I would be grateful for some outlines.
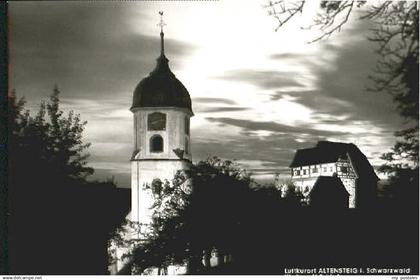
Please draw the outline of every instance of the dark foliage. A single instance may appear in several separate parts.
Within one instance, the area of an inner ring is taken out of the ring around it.
[[[241,248],[234,254],[232,262],[219,267],[208,269],[203,273],[214,274],[284,274],[284,268],[313,268],[330,267],[337,268],[348,267],[362,268],[366,274],[366,268],[411,268],[410,274],[418,274],[418,228],[413,226],[418,215],[411,212],[403,212],[385,208],[370,212],[353,210],[339,211],[317,211],[311,208],[303,208],[299,209],[285,209],[281,212],[258,212],[242,230],[241,234],[230,240],[235,248]]]
[[[311,207],[302,207],[299,198],[291,192],[282,198],[280,191],[271,186],[258,186],[250,187],[250,178],[232,162],[211,158],[193,166],[185,175],[178,174],[172,183],[154,182],[151,187],[156,196],[154,219],[151,232],[146,240],[134,250],[131,261],[136,273],[140,273],[151,267],[163,268],[171,264],[187,264],[188,274],[284,274],[284,268],[343,267],[355,267],[365,269],[369,267],[387,268],[411,268],[411,274],[418,274],[418,228],[415,226],[419,215],[410,208],[400,208],[399,203],[379,204],[374,208],[362,211],[339,208]],[[222,263],[216,267],[210,267],[210,252],[216,248]],[[192,189],[185,186],[188,182],[192,185]],[[223,261],[225,256],[229,256],[229,261]]]
[[[9,196],[9,267],[8,273],[15,274],[107,274],[107,242],[110,234],[119,224],[129,205],[129,191],[118,190],[113,181],[101,182],[87,182],[86,177],[93,173],[93,169],[87,166],[85,149],[90,145],[82,143],[82,135],[84,124],[72,111],[66,117],[59,108],[58,90],[56,87],[48,103],[43,105],[35,116],[31,116],[28,111],[24,111],[24,100],[17,101],[14,94],[9,97],[9,170],[8,190]]]
[[[167,182],[157,187],[155,182],[151,187],[157,198],[154,207],[153,223],[151,227],[151,233],[147,242],[134,251],[133,258],[134,265],[141,271],[151,266],[160,267],[170,264],[181,264],[188,262],[189,273],[196,273],[202,269],[201,260],[204,250],[207,255],[215,248],[222,252],[229,252],[233,249],[230,244],[225,242],[240,232],[240,224],[246,223],[247,217],[243,209],[253,209],[248,206],[252,191],[249,187],[250,181],[249,176],[232,162],[228,161],[223,161],[217,158],[209,158],[208,160],[199,162],[183,173],[178,173],[171,184]],[[217,201],[216,206],[213,201]]]

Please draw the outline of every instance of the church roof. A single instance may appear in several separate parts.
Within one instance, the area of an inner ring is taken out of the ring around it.
[[[133,94],[133,101],[131,109],[142,107],[175,107],[188,109],[192,112],[190,95],[185,87],[176,77],[169,68],[168,62],[169,62],[164,53],[164,41],[163,39],[164,35],[161,31],[161,53],[157,60],[157,64],[154,70],[149,75],[149,76],[142,79],[136,87]]]
[[[373,177],[377,180],[380,180],[375,173],[373,168],[364,154],[359,149],[357,146],[351,143],[344,143],[325,141],[319,141],[315,147],[297,150],[290,166],[290,168],[325,163],[332,163],[336,162],[340,159],[345,159],[349,156],[356,173],[359,176],[369,176]]]

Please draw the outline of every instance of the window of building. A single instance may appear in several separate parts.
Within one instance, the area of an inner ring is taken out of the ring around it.
[[[323,167],[323,172],[327,172],[327,167]]]
[[[191,153],[189,151],[189,142],[188,137],[185,137],[185,153],[187,154]]]
[[[300,175],[300,170],[296,170],[294,171],[295,173],[294,174],[298,176]]]
[[[344,173],[348,173],[348,168],[346,167],[341,167],[341,172]]]
[[[163,152],[163,138],[159,135],[153,135],[150,139],[150,152]]]
[[[166,130],[166,114],[157,112],[155,112],[148,115],[147,124],[147,129],[150,131],[155,131]]]
[[[306,175],[307,174],[307,170],[303,170],[303,175]]]
[[[185,117],[184,122],[185,122],[184,126],[185,130],[185,134],[190,135],[190,119],[189,117]]]
[[[330,167],[330,172],[333,172],[333,167]]]
[[[317,169],[316,167],[312,169],[312,173],[318,173],[318,167]]]

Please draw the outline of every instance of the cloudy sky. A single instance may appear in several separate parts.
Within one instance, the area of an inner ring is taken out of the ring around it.
[[[172,70],[188,89],[191,96],[195,115],[191,123],[193,161],[213,155],[229,159],[236,159],[244,167],[252,171],[257,179],[269,179],[277,171],[287,177],[289,165],[296,149],[314,146],[318,140],[326,140],[356,143],[375,166],[380,164],[379,156],[394,144],[393,132],[399,128],[403,121],[394,110],[390,97],[384,94],[366,92],[367,77],[374,67],[377,58],[374,52],[375,45],[366,39],[369,33],[369,23],[357,20],[356,13],[341,32],[324,41],[307,44],[317,33],[300,28],[310,25],[316,6],[308,6],[301,16],[275,33],[276,22],[263,7],[266,1],[247,1],[222,0],[218,1],[172,1],[68,2],[9,2],[10,32],[10,87],[15,88],[18,96],[25,96],[31,109],[36,110],[41,100],[47,100],[55,83],[60,87],[63,109],[76,111],[88,122],[85,132],[85,141],[92,142],[90,163],[96,170],[95,178],[105,178],[114,175],[120,187],[129,187],[130,169],[129,157],[132,153],[132,115],[129,110],[133,90],[139,81],[153,69],[160,50],[159,42],[158,11],[164,10],[165,32],[165,50]]]

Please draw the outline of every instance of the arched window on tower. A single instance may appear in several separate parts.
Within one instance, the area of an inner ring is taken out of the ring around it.
[[[189,154],[190,153],[189,149],[190,150],[189,144],[189,140],[188,137],[185,137],[185,154]]]
[[[156,131],[166,130],[166,114],[158,112],[155,112],[148,115],[147,124],[147,128],[149,131],[153,131],[158,130]]]
[[[150,139],[150,152],[163,152],[163,138],[159,135],[153,135]]]

